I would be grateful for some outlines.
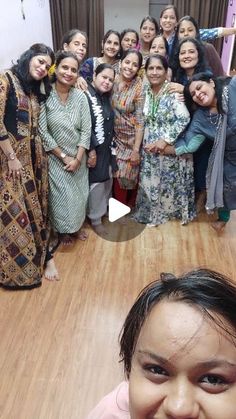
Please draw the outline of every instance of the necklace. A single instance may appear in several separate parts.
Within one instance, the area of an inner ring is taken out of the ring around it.
[[[216,126],[218,124],[219,120],[219,114],[217,113],[211,113],[209,110],[209,120],[212,125]]]

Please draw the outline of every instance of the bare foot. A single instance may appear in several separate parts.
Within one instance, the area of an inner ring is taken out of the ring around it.
[[[71,235],[69,234],[62,234],[60,233],[58,234],[60,242],[64,245],[69,246],[67,245],[72,245],[73,243],[73,239]]]
[[[215,221],[211,223],[211,227],[217,232],[219,233],[223,232],[224,228],[225,227],[227,223],[223,221],[218,220],[216,221]]]
[[[52,281],[57,280],[55,281],[60,281],[59,274],[55,265],[54,259],[52,258],[46,263],[46,267],[44,272],[44,276],[47,280]]]
[[[88,238],[88,233],[84,230],[80,229],[76,234],[78,239],[84,241]]]
[[[206,197],[206,191],[204,190],[199,192],[198,192],[196,196],[196,210],[197,214],[199,214],[204,211],[205,211]]]
[[[100,235],[107,235],[108,233],[108,232],[104,225],[102,224],[98,224],[100,225],[92,225],[93,228],[96,233]]]

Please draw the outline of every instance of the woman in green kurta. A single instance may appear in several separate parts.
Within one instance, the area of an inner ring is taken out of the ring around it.
[[[49,161],[49,215],[52,227],[59,235],[60,241],[64,244],[70,244],[74,235],[79,232],[85,218],[88,195],[88,170],[86,166],[86,155],[85,150],[89,149],[90,141],[91,121],[89,107],[85,94],[74,87],[77,77],[79,64],[76,57],[73,53],[62,51],[57,57],[55,75],[55,82],[50,96],[44,105],[41,110],[39,125],[43,143],[45,149],[48,153]]]

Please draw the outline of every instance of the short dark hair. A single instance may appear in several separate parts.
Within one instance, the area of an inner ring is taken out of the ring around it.
[[[94,72],[95,76],[96,76],[101,73],[104,69],[111,69],[114,73],[114,77],[116,73],[115,72],[115,71],[114,67],[110,64],[106,63],[102,63],[100,64],[95,68]]]
[[[149,56],[145,64],[145,71],[147,71],[148,65],[149,67],[151,61],[154,59],[158,59],[162,64],[166,72],[167,72],[168,68],[168,64],[167,59],[163,56],[159,54],[154,54],[150,56]]]
[[[124,369],[127,376],[130,375],[132,359],[141,329],[153,307],[161,301],[166,300],[180,302],[184,302],[198,309],[215,324],[224,330],[225,333],[229,334],[231,338],[236,338],[236,285],[229,279],[220,273],[207,269],[197,269],[176,278],[173,274],[161,274],[160,279],[151,283],[142,290],[128,314],[124,323],[120,336],[120,357],[124,364]],[[219,318],[219,314],[233,327],[232,331],[224,326],[222,322]]]
[[[51,58],[52,64],[54,64],[55,58],[54,53],[50,47],[41,43],[37,43],[32,45],[29,49],[24,52],[17,61],[11,68],[12,72],[17,76],[26,95],[30,95],[30,93],[34,93],[40,102],[45,100],[48,96],[50,92],[51,88],[48,75],[41,80],[32,80],[29,69],[31,59],[36,56],[41,55],[47,55]],[[40,86],[42,82],[44,85],[44,89],[45,93],[42,93]]]
[[[125,51],[124,52],[122,57],[121,59],[121,63],[128,55],[133,53],[137,55],[138,59],[138,63],[139,69],[141,68],[143,60],[142,54],[138,51],[135,49],[129,49]]]
[[[61,42],[61,46],[62,50],[64,48],[64,44],[69,44],[73,39],[75,35],[80,34],[84,36],[86,40],[86,43],[88,43],[88,38],[86,32],[80,30],[76,28],[75,28],[66,32],[63,36]]]
[[[157,34],[159,31],[159,26],[157,20],[153,17],[149,15],[147,16],[145,16],[142,20],[140,26],[140,31],[142,28],[143,24],[147,21],[149,21],[154,24],[156,32]]]

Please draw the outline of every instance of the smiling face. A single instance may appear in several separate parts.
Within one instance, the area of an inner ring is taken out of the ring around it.
[[[42,80],[43,78],[47,76],[50,67],[52,63],[52,61],[49,55],[37,55],[33,57],[32,57],[29,63],[29,73],[33,80]]]
[[[78,32],[76,35],[74,35],[72,39],[69,43],[70,44],[65,43],[62,48],[66,51],[70,51],[74,53],[77,57],[78,61],[81,62],[84,58],[86,54],[87,48],[87,41],[84,35]]]
[[[129,49],[134,48],[137,46],[138,40],[136,34],[133,32],[126,32],[126,33],[122,39],[121,44],[123,51],[125,51]]]
[[[198,62],[198,51],[194,43],[190,41],[186,41],[181,45],[179,53],[179,59],[180,67],[185,70],[187,74],[192,74]]]
[[[147,68],[146,73],[147,78],[150,84],[153,89],[160,89],[163,84],[166,80],[167,72],[163,66],[162,62],[159,59],[152,57]]]
[[[127,81],[131,81],[136,75],[139,69],[139,61],[138,57],[136,53],[128,53],[126,57],[122,60],[121,65],[121,74],[123,79]]]
[[[164,34],[168,36],[174,32],[177,21],[174,9],[170,8],[163,12],[162,16],[160,19],[160,25],[162,29]]]
[[[131,371],[129,379],[129,391],[131,419],[235,419],[236,381],[236,343],[214,323],[195,308],[183,302],[174,302],[163,300],[154,306],[141,329],[132,360]],[[231,328],[224,320],[220,319],[226,327]]]
[[[153,39],[150,50],[150,54],[159,54],[166,57],[167,53],[164,38],[162,36],[158,36]]]
[[[214,106],[216,101],[215,90],[215,85],[212,79],[209,83],[205,81],[192,81],[189,87],[189,91],[191,95],[194,102],[201,106],[208,107]]]
[[[111,90],[113,86],[115,74],[114,75],[114,70],[110,69],[111,68],[107,68],[103,70],[97,75],[94,75],[93,80],[93,84],[96,90],[103,94],[108,92],[111,91]]]
[[[56,82],[62,84],[62,85],[70,87],[74,85],[77,79],[78,75],[78,63],[76,59],[72,57],[68,57],[61,60],[55,71],[56,75]]]
[[[154,23],[149,20],[146,20],[143,24],[140,30],[140,40],[147,44],[148,44],[153,40],[156,35],[156,28]]]
[[[180,23],[179,28],[178,35],[178,39],[180,40],[186,37],[189,37],[196,38],[196,29],[194,25],[191,21],[185,20],[184,20]]]
[[[120,49],[120,41],[117,35],[113,33],[111,33],[103,45],[103,52],[104,56],[106,56],[111,59],[116,57]]]

